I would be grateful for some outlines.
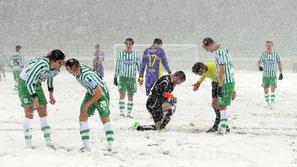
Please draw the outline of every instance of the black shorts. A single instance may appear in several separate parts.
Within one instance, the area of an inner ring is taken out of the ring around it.
[[[211,82],[212,88],[212,98],[216,98],[219,96],[217,95],[218,83],[213,81]]]
[[[149,97],[147,101],[146,105],[148,112],[152,115],[154,122],[158,122],[162,120],[164,112],[163,114],[162,110],[162,105],[159,100],[155,99],[156,98],[151,98]]]

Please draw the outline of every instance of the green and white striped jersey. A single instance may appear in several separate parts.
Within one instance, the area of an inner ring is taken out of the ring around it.
[[[109,95],[109,93],[108,89],[106,85],[103,81],[92,69],[87,66],[83,64],[80,64],[81,72],[81,73],[79,76],[75,76],[77,81],[84,87],[87,89],[87,93],[91,94],[89,95],[94,95],[95,93],[95,88],[98,86],[96,85],[100,86],[103,91],[104,95]]]
[[[51,69],[50,65],[49,64],[49,59],[46,57],[38,57],[29,61],[25,66],[22,71],[19,77],[25,81],[26,81],[27,88],[30,94],[31,95],[35,94],[35,85],[40,84],[45,81],[47,80],[47,84],[49,89],[53,88],[53,77],[57,75],[60,71],[57,69]]]
[[[219,65],[225,65],[225,76],[224,83],[234,83],[235,81],[234,71],[232,62],[231,61],[231,56],[227,48],[224,48],[224,47],[220,45],[218,49],[215,53],[216,53],[216,61],[217,75],[218,77],[220,72]]]
[[[23,68],[25,64],[25,60],[24,56],[20,53],[16,53],[11,56],[10,57],[7,63],[9,63],[7,64],[15,70],[18,70]]]
[[[263,77],[273,77],[277,76],[277,63],[278,63],[282,62],[280,60],[279,54],[277,52],[273,52],[270,54],[269,54],[266,52],[262,52],[261,56],[260,57],[259,62],[263,63],[263,69],[264,67],[263,73]]]
[[[136,75],[140,68],[140,59],[139,54],[135,51],[133,51],[129,53],[124,50],[119,53],[117,57],[115,71],[115,76],[120,76],[132,78],[136,79]]]

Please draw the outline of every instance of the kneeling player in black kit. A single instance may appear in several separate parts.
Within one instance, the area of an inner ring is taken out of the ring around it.
[[[132,126],[133,129],[136,129],[140,131],[149,130],[159,130],[164,129],[171,119],[171,117],[174,113],[176,109],[176,99],[172,94],[173,91],[175,86],[180,84],[186,80],[186,76],[184,72],[182,71],[178,71],[171,75],[166,75],[160,78],[155,84],[147,101],[146,105],[147,109],[152,116],[153,119],[155,124],[153,125],[141,125],[137,122],[135,122]]]

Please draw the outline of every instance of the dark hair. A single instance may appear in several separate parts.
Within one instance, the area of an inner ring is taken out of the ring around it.
[[[205,64],[200,62],[196,62],[193,66],[192,68],[192,72],[195,73],[197,73],[203,69],[206,69],[206,65]]]
[[[131,38],[127,38],[124,43],[126,44],[126,42],[131,42],[133,46],[134,44],[134,40]]]
[[[15,49],[18,50],[22,49],[21,48],[21,46],[20,45],[16,45]]]
[[[159,45],[163,44],[162,40],[158,38],[156,38],[155,40],[154,38],[153,44],[158,44]]]
[[[204,46],[209,46],[209,45],[214,43],[214,40],[212,38],[208,37],[206,38],[204,38],[202,42],[203,42]]]
[[[185,81],[186,80],[186,76],[184,72],[182,71],[178,71],[174,73],[174,76],[178,76],[182,81]]]
[[[80,65],[79,61],[77,59],[71,58],[73,59],[68,59],[65,64],[66,67],[74,68],[72,67],[78,68]]]
[[[55,49],[56,50],[52,50],[47,56],[49,59],[49,61],[53,61],[64,60],[65,59],[65,55],[64,54],[61,50]]]
[[[269,40],[264,43],[271,43],[273,46],[273,42],[270,40]]]
[[[100,46],[100,44],[96,44],[95,47],[95,48],[99,48]]]

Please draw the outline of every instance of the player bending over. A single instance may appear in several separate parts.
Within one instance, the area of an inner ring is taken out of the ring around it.
[[[171,119],[171,117],[174,113],[176,109],[176,98],[171,94],[173,91],[175,86],[180,84],[186,80],[186,76],[184,72],[182,71],[178,71],[173,74],[164,76],[159,79],[154,86],[148,98],[146,105],[148,112],[151,114],[154,121],[154,125],[140,125],[137,121],[133,124],[132,128],[140,131],[149,130],[157,130],[164,129]]]
[[[206,78],[208,78],[212,80],[211,84],[212,88],[211,92],[212,94],[212,106],[215,112],[216,116],[215,121],[213,127],[206,131],[209,133],[218,131],[218,129],[220,121],[220,111],[218,108],[217,97],[218,99],[217,90],[218,86],[217,79],[217,73],[216,66],[215,62],[209,62],[201,63],[203,62],[198,62],[194,64],[192,68],[192,72],[196,74],[201,76],[199,80],[193,85],[193,90],[196,91],[198,90],[201,84],[205,79]],[[234,91],[232,96],[232,100],[236,98],[236,91]],[[227,131],[229,131],[229,128],[227,128]]]
[[[83,101],[81,105],[79,118],[81,138],[83,142],[83,146],[80,150],[81,152],[90,151],[90,136],[89,134],[90,130],[88,124],[88,118],[94,114],[95,110],[99,111],[100,118],[105,130],[105,134],[107,139],[108,145],[108,151],[112,151],[112,144],[114,140],[113,135],[114,133],[112,129],[109,117],[110,113],[109,104],[110,106],[109,100],[110,100],[109,96],[109,92],[107,87],[100,77],[87,66],[79,63],[79,61],[75,59],[70,59],[65,62],[66,69],[69,73],[74,75],[76,79],[81,85],[87,89],[87,91]]]
[[[40,118],[41,130],[43,131],[45,140],[47,145],[52,148],[55,149],[51,141],[51,131],[50,126],[47,119],[47,101],[44,93],[42,87],[42,82],[47,81],[48,88],[49,94],[50,104],[55,104],[56,101],[53,95],[54,88],[53,85],[53,77],[59,73],[59,70],[64,63],[65,56],[62,51],[58,50],[53,50],[45,57],[38,57],[33,59],[26,64],[20,75],[20,79],[18,87],[18,92],[22,107],[24,108],[25,118],[23,124],[24,135],[26,146],[26,148],[34,148],[32,145],[32,122],[34,110],[37,110]]]
[[[203,41],[202,46],[206,51],[211,52],[215,52],[216,56],[215,60],[216,64],[217,74],[217,78],[218,85],[217,89],[218,101],[218,107],[220,111],[220,120],[219,131],[218,131],[220,135],[225,135],[227,131],[228,123],[228,119],[227,106],[231,105],[233,91],[234,91],[235,84],[235,80],[233,68],[233,65],[231,61],[231,56],[228,49],[223,47],[222,45],[218,44],[210,38],[205,38]]]

